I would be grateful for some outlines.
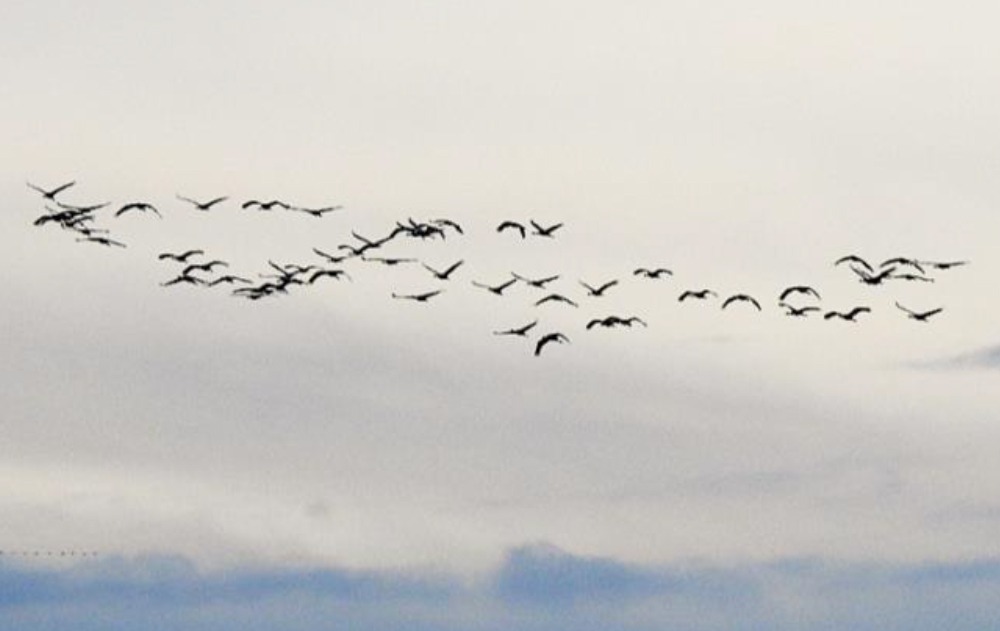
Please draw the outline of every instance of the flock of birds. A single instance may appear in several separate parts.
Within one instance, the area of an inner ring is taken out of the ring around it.
[[[302,264],[267,261],[268,269],[254,278],[217,271],[230,268],[227,261],[208,257],[202,249],[158,253],[158,260],[181,266],[174,276],[160,284],[166,287],[181,285],[212,287],[226,285],[234,296],[252,301],[288,294],[291,288],[314,285],[324,279],[340,280],[353,278],[344,267],[354,261],[388,267],[419,264],[437,282],[450,282],[465,263],[463,259],[439,269],[417,259],[374,255],[395,239],[446,239],[450,235],[465,235],[463,227],[452,219],[442,218],[418,221],[411,218],[398,222],[384,237],[370,238],[351,230],[352,241],[339,244],[332,253],[313,247],[315,262]],[[114,208],[108,203],[77,205],[66,203],[61,199],[75,181],[46,189],[28,182],[28,186],[42,196],[46,211],[33,222],[35,226],[54,225],[77,235],[77,241],[117,248],[127,248],[125,243],[112,237],[109,229],[96,227],[98,212],[106,209],[115,219],[126,215],[151,214],[161,219],[163,215],[153,203],[134,200]],[[835,260],[834,267],[846,266],[864,285],[877,286],[892,282],[935,283],[933,273],[967,265],[969,261],[932,261],[899,256],[874,264],[856,255],[848,255]],[[793,285],[780,292],[777,303],[788,317],[803,318],[822,313],[823,319],[853,322],[873,309],[863,304],[844,310],[822,309],[820,293],[810,285]],[[564,293],[551,291],[548,286],[560,280],[561,275],[534,278],[511,272],[510,277],[494,282],[471,281],[472,286],[499,297],[517,283],[545,292],[533,305],[560,304],[579,309],[580,303]],[[721,299],[721,309],[742,308],[764,311],[760,300],[744,292],[723,297],[708,288],[685,289],[676,299],[680,303]],[[252,199],[241,203],[241,210],[298,212],[318,219],[343,208],[340,204],[310,209],[275,199],[263,200]],[[532,220],[525,222],[506,220],[496,226],[496,232],[526,238],[555,239],[563,223],[544,225]],[[611,315],[587,320],[585,330],[648,326],[641,317]],[[601,299],[621,282],[617,278],[595,283],[578,281],[588,299]],[[570,343],[570,338],[561,331],[549,331],[534,338],[534,353],[537,357],[548,345]],[[409,293],[393,292],[391,298],[425,304],[446,291],[441,288]],[[225,195],[203,201],[177,194],[177,199],[201,212],[209,212],[230,199]],[[653,281],[672,277],[675,273],[666,267],[638,267],[631,272],[635,278]],[[492,332],[497,336],[530,338],[540,322],[537,318],[529,323]],[[926,323],[944,309],[915,310],[896,302],[895,306],[910,320]]]

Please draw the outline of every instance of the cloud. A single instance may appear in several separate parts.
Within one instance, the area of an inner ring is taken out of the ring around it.
[[[904,565],[837,564],[808,559],[727,567],[634,565],[607,558],[580,557],[544,544],[511,549],[498,569],[476,580],[438,574],[383,570],[329,569],[234,569],[204,572],[179,557],[110,558],[61,569],[19,566],[9,558],[0,565],[0,618],[25,631],[56,629],[269,629],[490,630],[535,631],[565,629],[635,630],[680,628],[696,630],[815,629],[844,628],[887,631],[947,628],[956,631],[993,628],[1000,622],[994,595],[1000,592],[1000,560],[988,558],[963,562]]]
[[[969,369],[1000,369],[1000,345],[993,345],[968,352],[915,364],[915,367],[927,369],[952,370]]]

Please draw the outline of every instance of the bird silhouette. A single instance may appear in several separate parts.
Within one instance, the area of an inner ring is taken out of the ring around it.
[[[492,286],[472,280],[473,285],[484,289],[498,296],[502,296],[504,291],[517,282],[518,282],[516,278],[512,278],[512,279],[498,285]]]
[[[672,276],[673,272],[666,268],[659,268],[654,269],[644,268],[638,268],[633,271],[633,276],[639,276],[651,279],[658,279],[665,275]]]
[[[861,283],[873,286],[881,285],[886,280],[891,278],[896,268],[890,267],[881,269],[878,274],[870,273],[863,269],[850,265],[850,269],[858,276]]]
[[[405,225],[397,220],[396,227],[390,235],[390,238],[394,237],[399,234],[423,240],[438,237],[446,240],[446,233],[441,225],[436,225],[424,222],[419,222],[410,217]]]
[[[316,248],[312,248],[313,252],[323,258],[330,263],[334,264],[338,264],[348,259],[350,256],[334,256]]]
[[[68,189],[77,183],[74,181],[69,182],[48,190],[26,181],[27,186],[42,194],[43,198],[48,200],[55,201],[55,197],[60,193]]]
[[[179,254],[166,252],[159,254],[157,258],[160,260],[171,260],[185,264],[190,257],[198,255],[203,255],[205,251],[198,249],[192,249]]]
[[[544,290],[546,285],[560,278],[560,275],[556,275],[537,279],[530,279],[513,272],[511,272],[512,277],[532,287]]]
[[[619,284],[619,280],[614,280],[608,281],[597,287],[595,287],[581,280],[579,282],[587,291],[587,295],[591,297],[602,297],[607,290]]]
[[[207,286],[212,287],[221,284],[231,284],[235,283],[252,284],[251,280],[241,277],[233,275],[224,275],[213,280],[207,283]]]
[[[192,276],[186,273],[182,273],[173,279],[167,282],[161,283],[161,286],[167,287],[179,284],[204,285],[207,284],[205,280]]]
[[[275,207],[287,210],[291,208],[290,205],[280,200],[274,199],[267,201],[262,201],[253,199],[245,202],[241,205],[242,209],[247,210],[255,207],[262,211],[270,211]]]
[[[536,319],[530,323],[519,327],[498,331],[494,331],[494,335],[503,336],[512,336],[527,337],[529,331],[530,331],[540,322]]]
[[[845,263],[858,265],[864,268],[867,272],[872,273],[874,272],[873,267],[861,257],[852,254],[852,255],[843,256],[835,261],[833,265],[837,266]]]
[[[306,274],[315,270],[321,270],[320,266],[310,265],[303,266],[295,264],[288,264],[282,265],[268,259],[268,265],[279,274],[275,275],[265,276],[266,277],[276,278],[284,282],[293,279],[300,275]]]
[[[89,236],[101,234],[108,234],[110,231],[106,229],[100,229],[88,227],[88,226],[76,223],[67,223],[62,227],[73,231],[84,236]]]
[[[312,285],[319,279],[325,277],[329,277],[338,280],[342,277],[344,277],[351,281],[350,275],[346,271],[338,269],[324,269],[313,272],[306,282],[307,284]]]
[[[217,266],[228,267],[228,263],[221,260],[213,260],[205,263],[189,264],[183,269],[181,273],[183,275],[189,274],[194,271],[212,272],[213,268]]]
[[[496,230],[498,233],[502,233],[506,230],[512,229],[520,233],[522,239],[526,237],[526,227],[522,224],[514,221],[506,220],[499,224]]]
[[[373,248],[373,246],[365,245],[357,246],[349,244],[342,244],[338,245],[338,249],[348,251],[351,257],[359,257],[363,255],[366,251]]]
[[[77,240],[77,242],[91,242],[110,247],[114,247],[127,248],[126,244],[109,238],[104,236],[99,236],[89,235],[85,237]]]
[[[60,201],[56,201],[57,206],[64,210],[73,211],[84,214],[92,213],[102,209],[110,205],[110,202],[106,202],[95,204],[81,206],[81,205],[66,204]]]
[[[381,239],[370,239],[363,236],[352,230],[351,235],[357,240],[361,242],[361,246],[356,246],[349,244],[342,244],[338,246],[338,249],[348,250],[352,256],[361,256],[370,249],[377,249],[394,238],[395,232]]]
[[[571,299],[556,293],[552,293],[535,302],[535,306],[539,306],[551,302],[558,302],[567,304],[573,307],[578,307],[579,305]]]
[[[287,208],[290,210],[305,213],[317,218],[321,218],[326,214],[340,210],[344,207],[340,205],[331,206],[318,208],[306,208],[293,206]]]
[[[871,308],[862,306],[860,307],[855,307],[848,312],[829,311],[824,316],[824,320],[829,320],[835,318],[850,322],[856,322],[857,316],[863,313],[871,313]]]
[[[286,286],[268,282],[255,286],[235,289],[232,293],[233,296],[240,297],[255,301],[267,296],[270,296],[276,293],[287,293]]]
[[[807,317],[809,313],[821,311],[820,307],[812,306],[796,307],[788,303],[780,302],[778,305],[786,309],[786,315],[792,317]]]
[[[909,266],[915,268],[921,275],[926,274],[924,267],[915,259],[904,257],[894,257],[882,262],[880,268],[890,267]]]
[[[785,302],[790,295],[797,294],[809,295],[817,299],[821,299],[820,295],[814,288],[803,285],[787,287],[779,296],[779,302]]]
[[[908,319],[920,322],[926,322],[933,316],[943,311],[943,308],[938,308],[923,312],[916,312],[905,307],[896,301],[895,306],[907,314]]]
[[[114,215],[117,218],[130,211],[147,212],[152,212],[162,219],[162,215],[156,207],[149,203],[143,202],[134,202],[122,205]]]
[[[736,294],[727,298],[722,304],[721,309],[726,309],[731,304],[738,302],[746,302],[754,306],[758,311],[762,311],[761,306],[757,300],[751,296],[746,294]]]
[[[678,297],[678,302],[683,302],[689,299],[705,300],[710,296],[717,297],[717,295],[714,291],[707,289],[703,289],[699,290],[686,290]]]
[[[957,261],[939,262],[925,261],[921,261],[922,264],[937,270],[948,270],[957,267],[968,265],[971,262],[963,260]]]
[[[897,280],[901,280],[913,282],[917,282],[934,283],[936,279],[919,274],[907,273],[901,274],[893,274],[887,278]]]
[[[433,274],[433,276],[439,280],[449,280],[451,274],[464,264],[464,260],[460,260],[442,271],[437,270],[422,262],[423,267]]]
[[[56,223],[64,228],[73,229],[77,228],[83,223],[96,221],[96,218],[88,211],[76,210],[68,209],[56,210],[48,206],[45,206],[46,214],[39,216],[33,221],[33,225],[38,226],[42,226],[48,223]]]
[[[554,238],[554,233],[563,226],[563,223],[559,223],[544,227],[533,220],[529,221],[534,230],[533,235],[550,238]]]
[[[311,264],[307,265],[300,265],[292,263],[283,265],[283,269],[287,272],[294,274],[292,275],[306,274],[313,271],[321,269],[319,266]]]
[[[543,335],[536,343],[534,354],[536,357],[540,355],[544,347],[552,343],[557,343],[561,344],[570,342],[569,338],[560,332],[554,332]]]
[[[618,316],[612,315],[604,318],[595,318],[588,322],[585,328],[589,330],[597,326],[604,328],[612,328],[622,326],[630,328],[635,324],[640,324],[645,328],[648,323],[636,316],[632,316],[625,318]]]
[[[410,258],[398,258],[376,257],[366,257],[362,255],[361,260],[368,262],[380,263],[380,264],[391,267],[406,263],[416,262],[416,259]]]
[[[217,197],[206,202],[200,202],[194,199],[177,194],[176,197],[180,200],[191,204],[198,210],[207,212],[214,206],[225,201],[229,198],[226,196]]]
[[[444,290],[436,290],[418,294],[410,294],[404,295],[393,293],[392,297],[396,299],[401,299],[414,301],[422,303],[426,303],[432,298],[444,292]]]
[[[436,219],[432,220],[432,223],[437,226],[443,228],[447,227],[452,229],[459,234],[464,234],[462,227],[456,222],[449,219],[443,218],[441,219]]]

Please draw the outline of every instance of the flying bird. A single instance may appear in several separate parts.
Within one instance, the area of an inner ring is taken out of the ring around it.
[[[206,202],[200,202],[194,199],[179,195],[175,195],[179,200],[187,202],[193,205],[198,210],[207,212],[215,205],[227,200],[227,196],[218,197]]]
[[[537,319],[532,322],[522,326],[500,331],[494,331],[494,335],[503,336],[512,336],[527,337],[528,332],[533,329],[539,322]]]
[[[499,224],[496,230],[499,234],[507,230],[512,229],[520,233],[522,239],[526,237],[526,228],[523,224],[513,221],[507,220]]]
[[[108,234],[110,231],[106,229],[99,229],[73,223],[74,224],[64,224],[63,227],[85,236],[89,236],[99,234]]]
[[[533,220],[529,222],[534,229],[533,235],[550,238],[554,238],[554,233],[563,226],[563,223],[559,223],[544,227]]]
[[[386,266],[394,266],[405,263],[416,262],[416,259],[410,258],[397,258],[375,257],[371,257],[365,258],[362,254],[361,260],[368,262],[373,262],[380,263]]]
[[[198,249],[194,249],[178,254],[165,252],[158,255],[158,260],[173,260],[182,263],[186,263],[189,257],[199,255],[203,255],[205,251]]]
[[[264,283],[257,286],[235,289],[232,293],[233,296],[246,298],[250,300],[255,301],[267,296],[273,295],[275,293],[287,293],[286,286],[273,283]]]
[[[908,281],[927,282],[931,283],[935,282],[935,278],[928,277],[920,274],[905,273],[901,274],[894,274],[889,277],[891,279],[895,279]]]
[[[410,300],[422,303],[426,303],[432,298],[442,293],[445,290],[435,290],[424,293],[403,295],[392,293],[392,297],[396,299],[401,299]]]
[[[269,259],[267,263],[269,267],[279,273],[267,275],[259,274],[263,278],[276,278],[281,285],[282,290],[289,285],[300,285],[305,284],[296,277],[322,268],[312,265],[298,265],[291,263],[283,266]]]
[[[187,275],[194,271],[202,271],[211,273],[215,266],[219,266],[228,267],[228,263],[221,260],[213,260],[208,262],[188,265],[182,270],[181,275]]]
[[[127,248],[126,244],[103,236],[89,235],[85,237],[77,240],[77,242],[91,242],[110,247],[116,247]]]
[[[321,269],[318,266],[311,264],[305,266],[292,263],[284,264],[283,268],[286,272],[290,272],[294,275],[302,274],[306,274],[312,271]]]
[[[644,328],[648,324],[643,320],[635,316],[631,316],[627,318],[612,315],[604,318],[597,318],[589,321],[585,328],[589,331],[596,326],[600,326],[603,328],[613,328],[618,326],[622,326],[630,328],[635,324],[641,324]]]
[[[48,200],[55,201],[55,197],[60,193],[75,185],[75,180],[70,182],[66,183],[49,190],[44,189],[29,182],[26,182],[27,186],[42,194],[43,198]]]
[[[736,294],[727,298],[722,304],[721,309],[726,309],[731,304],[738,302],[746,302],[753,305],[758,311],[762,310],[761,306],[755,298],[746,294]]]
[[[907,314],[907,318],[920,322],[926,322],[933,316],[943,311],[943,308],[938,308],[923,312],[916,312],[911,310],[896,302],[895,306]]]
[[[574,307],[578,307],[578,304],[570,299],[558,294],[554,293],[546,296],[535,302],[535,307],[550,302],[559,302],[567,304]]]
[[[532,287],[540,289],[544,289],[547,284],[559,279],[561,275],[557,275],[535,279],[530,279],[513,272],[510,273],[515,279],[523,282]]]
[[[327,207],[317,208],[288,207],[289,210],[301,212],[305,213],[317,218],[322,218],[325,214],[343,209],[343,205],[336,205]]]
[[[920,263],[915,259],[904,257],[894,257],[882,262],[879,268],[902,266],[909,266],[914,268],[921,274],[925,274],[926,272]]]
[[[484,289],[496,295],[501,296],[505,290],[517,282],[517,278],[513,278],[510,280],[495,286],[487,285],[476,281],[472,281],[473,285]]]
[[[352,256],[360,256],[371,249],[377,249],[394,238],[395,232],[384,238],[372,240],[365,237],[352,230],[351,235],[363,244],[360,246],[355,246],[348,244],[340,244],[337,249],[343,249],[349,251]]]
[[[92,222],[97,219],[88,211],[65,209],[57,211],[46,205],[45,208],[46,214],[40,216],[33,221],[33,226],[41,226],[51,222],[58,223],[62,228],[77,229],[81,223]]]
[[[242,277],[231,275],[224,275],[213,280],[207,283],[207,286],[212,287],[221,284],[230,284],[236,283],[251,284],[251,280]]]
[[[871,308],[862,306],[853,308],[850,312],[846,312],[829,311],[824,316],[824,320],[829,320],[835,318],[851,322],[856,322],[856,317],[863,313],[871,313]]]
[[[581,280],[579,282],[587,291],[588,296],[593,297],[602,297],[607,290],[619,284],[619,280],[611,280],[597,287],[595,287]]]
[[[110,205],[110,202],[107,202],[83,206],[63,203],[56,200],[56,204],[61,208],[65,210],[72,211],[83,214],[93,213]]]
[[[313,248],[313,252],[333,264],[338,264],[350,257],[346,256],[335,256],[327,253],[316,248]]]
[[[819,307],[814,306],[796,307],[788,303],[780,302],[779,306],[786,308],[786,315],[792,317],[807,317],[809,313],[821,311]]]
[[[413,238],[419,238],[423,240],[428,238],[439,237],[446,240],[446,233],[441,225],[434,225],[424,222],[418,222],[411,217],[406,224],[396,221],[396,227],[389,236],[390,238],[394,237],[398,234],[404,234]]]
[[[349,280],[351,280],[350,276],[346,271],[338,269],[322,269],[314,272],[308,279],[306,283],[310,285],[314,284],[319,279],[325,277],[330,277],[340,281],[340,277],[345,277]]]
[[[717,295],[714,291],[707,289],[703,289],[699,290],[686,290],[678,297],[678,302],[683,302],[689,299],[705,300],[710,296],[717,297]]]
[[[896,267],[882,268],[878,274],[870,273],[858,267],[850,266],[850,269],[858,276],[861,283],[873,286],[881,285],[886,280],[892,277]]]
[[[204,285],[207,284],[205,280],[195,277],[185,273],[182,273],[173,279],[160,285],[166,287],[178,284]]]
[[[922,264],[937,270],[948,270],[956,267],[968,265],[969,261],[962,260],[960,261],[939,262],[921,261]]]
[[[114,215],[116,218],[130,211],[147,212],[152,212],[162,219],[162,215],[156,207],[149,203],[143,202],[134,202],[123,205]]]
[[[558,332],[555,332],[546,334],[539,339],[536,344],[534,354],[535,356],[539,356],[543,348],[550,343],[557,343],[561,344],[570,342],[569,338],[563,334]]]
[[[658,279],[665,275],[673,276],[673,272],[666,268],[658,268],[654,269],[644,268],[638,268],[633,271],[633,276],[639,276],[651,279]]]
[[[281,208],[286,210],[291,208],[290,205],[282,201],[275,199],[264,201],[254,199],[244,202],[241,206],[242,209],[247,210],[255,207],[262,211],[269,211],[276,207]]]
[[[456,222],[449,219],[444,218],[442,219],[436,219],[432,220],[432,223],[441,228],[447,227],[453,229],[459,234],[464,234],[462,227]]]
[[[851,254],[851,255],[843,256],[835,261],[833,265],[837,266],[846,263],[852,263],[861,266],[870,273],[874,273],[874,270],[870,264],[859,256]]]
[[[785,302],[790,295],[795,294],[800,294],[814,296],[817,300],[821,299],[820,295],[814,288],[803,285],[792,286],[785,289],[779,296],[779,302]]]
[[[444,270],[442,271],[437,270],[424,263],[421,263],[423,267],[433,274],[433,276],[439,280],[449,280],[451,274],[464,264],[464,260],[460,260]]]

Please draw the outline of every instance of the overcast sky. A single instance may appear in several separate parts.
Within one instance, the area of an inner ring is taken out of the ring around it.
[[[125,2],[88,2],[5,2],[0,8],[1,213],[0,404],[0,549],[93,549],[127,564],[165,554],[201,571],[405,571],[466,578],[500,575],[535,545],[645,573],[697,566],[736,572],[804,558],[835,564],[853,581],[864,568],[986,562],[1000,554],[1000,387],[996,238],[1000,233],[1000,73],[995,2],[692,2]],[[174,269],[154,258],[162,250],[202,247],[244,276],[265,271],[267,259],[315,263],[310,247],[334,250],[353,230],[375,237],[409,216],[454,218],[467,235],[435,243],[394,242],[387,252],[439,266],[466,259],[444,294],[425,306],[393,301],[389,295],[440,286],[421,268],[386,270],[350,263],[354,279],[251,304],[217,291],[158,287]],[[73,203],[151,201],[165,214],[105,221],[127,250],[78,243],[57,228],[30,225],[44,207],[25,180],[48,186],[78,180],[63,198]],[[973,265],[938,274],[937,282],[866,287],[833,260],[850,252],[871,258],[969,259]],[[828,309],[870,305],[874,313],[856,325],[784,318],[775,303],[782,287],[802,282],[817,286]],[[536,291],[517,285],[502,300],[477,290],[468,281],[499,282],[510,273],[563,276],[554,287],[583,301],[580,310],[532,307]],[[680,290],[705,287],[758,296],[764,313],[676,303]],[[534,359],[531,343],[490,334],[535,319],[573,340]],[[344,204],[328,217],[240,211],[240,201],[273,196],[309,206]],[[552,241],[495,234],[502,218],[566,224]],[[585,332],[586,319],[611,313],[641,315],[649,329]],[[586,301],[576,281],[623,280],[605,299]],[[630,278],[637,265],[670,267],[676,276],[654,284]],[[176,200],[177,195],[232,198],[205,215]],[[917,309],[946,307],[929,325],[905,320],[895,300]],[[476,591],[488,612],[504,607]]]

